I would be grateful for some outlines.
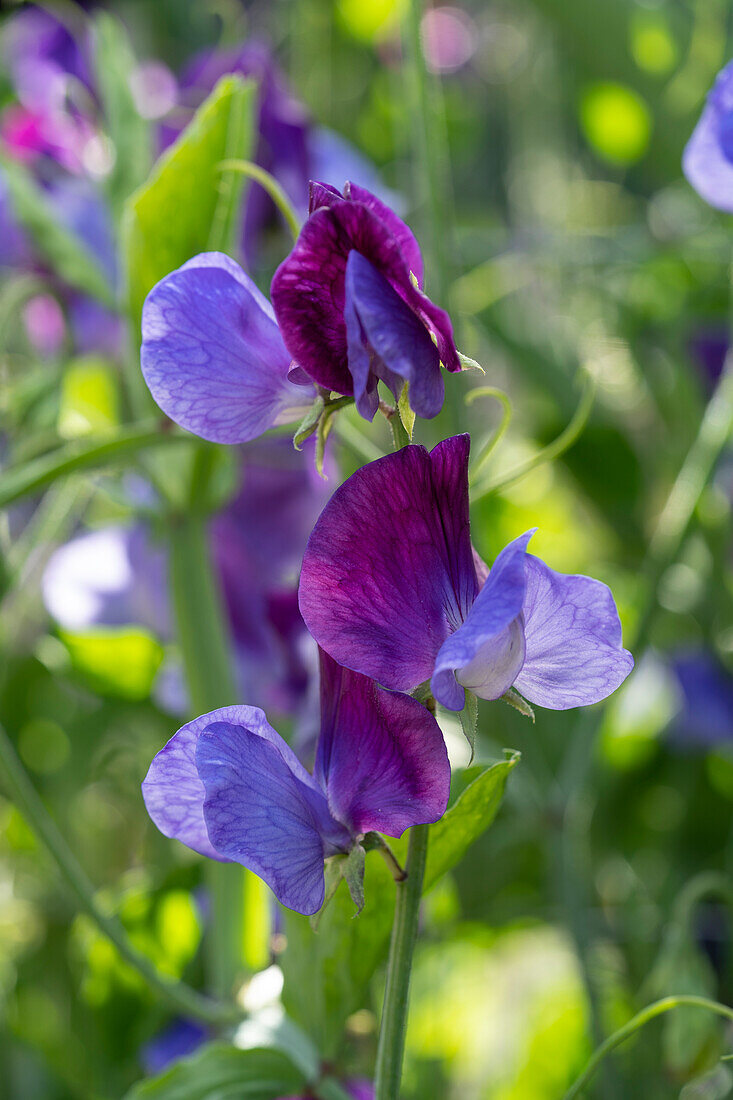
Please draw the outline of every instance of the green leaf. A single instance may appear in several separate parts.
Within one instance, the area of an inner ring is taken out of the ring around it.
[[[81,241],[61,225],[47,197],[24,166],[0,154],[0,169],[9,193],[10,203],[16,218],[30,236],[36,249],[57,276],[70,286],[98,300],[110,308],[115,308],[115,296],[102,269]]]
[[[73,360],[65,369],[62,381],[58,422],[59,435],[68,440],[98,431],[111,430],[119,421],[119,402],[117,374],[109,363],[94,354]]]
[[[462,730],[470,747],[471,752],[471,756],[470,760],[473,761],[478,719],[478,700],[475,694],[466,689],[465,694],[465,703],[464,707],[459,714]]]
[[[242,1050],[220,1043],[211,1043],[193,1057],[182,1060],[160,1075],[137,1084],[126,1095],[125,1100],[273,1100],[303,1092],[308,1082],[283,1051],[265,1048]]]
[[[424,890],[428,890],[443,874],[459,863],[472,843],[491,825],[500,807],[508,775],[520,759],[519,753],[514,753],[505,760],[487,767],[467,786],[438,822],[430,828],[430,833]]]
[[[148,181],[127,202],[123,227],[123,243],[127,266],[129,296],[133,316],[139,319],[146,294],[160,279],[198,253],[209,250],[233,250],[236,239],[243,177],[238,173],[221,171],[220,162],[230,158],[247,158],[253,142],[253,113],[255,101],[255,84],[231,75],[223,77],[175,143],[159,159]]]
[[[144,699],[149,696],[155,676],[163,659],[163,651],[160,643],[142,628],[131,626],[115,627],[96,627],[84,632],[60,631],[59,635],[70,654],[73,668],[92,684],[95,689],[101,693],[134,700]]]
[[[457,353],[462,371],[476,371],[482,374],[486,373],[483,367],[475,360],[459,351]]]
[[[287,947],[280,960],[285,978],[283,1001],[288,1015],[311,1036],[325,1058],[333,1058],[342,1040],[344,1022],[355,1010],[369,1006],[368,987],[376,968],[386,959],[394,911],[395,885],[389,870],[377,852],[370,852],[366,860],[364,884],[365,904],[361,915],[355,916],[354,905],[345,883],[341,883],[322,917],[317,934],[312,931],[308,918],[283,909],[284,927]]]
[[[109,12],[102,11],[95,14],[93,23],[94,63],[96,84],[102,104],[107,130],[114,146],[115,156],[112,170],[106,182],[113,206],[118,210],[130,194],[146,179],[151,166],[152,150],[150,126],[139,114],[131,91],[131,80],[137,63],[124,24]]]

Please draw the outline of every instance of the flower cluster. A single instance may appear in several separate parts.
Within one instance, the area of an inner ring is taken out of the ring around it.
[[[468,436],[459,434],[430,451],[412,444],[357,471],[333,494],[314,526],[303,557],[299,593],[300,613],[320,648],[320,727],[312,776],[258,707],[228,705],[185,724],[156,756],[142,787],[148,811],[163,833],[214,859],[238,861],[265,879],[283,905],[311,915],[322,906],[325,894],[324,860],[358,854],[367,833],[397,836],[412,825],[435,822],[446,809],[451,774],[442,734],[426,698],[456,711],[464,708],[466,690],[489,701],[517,691],[531,702],[558,710],[593,703],[615,691],[634,664],[621,642],[621,624],[608,587],[588,577],[561,575],[527,552],[531,531],[514,540],[488,569],[472,548],[469,525]],[[233,259],[219,253],[198,255],[156,285],[143,310],[142,370],[152,393],[167,415],[202,437],[225,444],[250,440],[314,400],[353,395],[358,412],[370,420],[378,409],[380,381],[400,400],[406,386],[414,413],[433,418],[444,403],[443,369],[460,370],[449,317],[422,292],[423,261],[410,228],[375,195],[352,182],[341,192],[326,183],[310,184],[310,213],[292,250],[273,276],[271,305]]]

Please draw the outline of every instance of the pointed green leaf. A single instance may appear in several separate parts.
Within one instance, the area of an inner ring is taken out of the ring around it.
[[[459,863],[472,843],[491,825],[500,807],[508,775],[520,759],[519,753],[514,753],[505,760],[487,767],[467,786],[438,822],[431,826],[424,889],[428,890],[443,874]]]
[[[175,143],[161,156],[147,182],[131,196],[126,207],[123,232],[131,308],[134,316],[139,319],[146,294],[160,279],[198,253],[209,250],[234,250],[236,239],[243,178],[239,173],[220,170],[221,161],[231,158],[246,158],[252,149],[255,84],[230,75],[223,77]]]
[[[284,1052],[274,1049],[259,1048],[242,1050],[220,1043],[211,1043],[191,1058],[183,1059],[160,1075],[136,1084],[126,1095],[125,1100],[273,1100],[302,1093],[308,1084],[302,1073],[292,1063]]]
[[[477,361],[466,355],[460,352],[457,352],[458,358],[461,365],[461,369],[464,371],[471,370],[480,372],[482,374],[486,373],[484,369]]]
[[[36,249],[57,276],[70,286],[98,300],[110,308],[115,307],[115,295],[98,263],[81,241],[61,225],[47,197],[24,166],[0,154],[0,169],[9,194],[9,200],[16,218],[31,238]]]
[[[363,910],[365,901],[364,886],[365,862],[365,849],[356,842],[349,853],[343,869],[343,876],[347,884],[351,898],[356,908],[356,916]]]

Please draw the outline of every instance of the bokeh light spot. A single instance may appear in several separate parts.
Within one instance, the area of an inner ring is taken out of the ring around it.
[[[642,157],[648,147],[652,125],[652,119],[647,103],[632,89],[622,84],[602,83],[587,88],[582,98],[580,108],[580,121],[582,130],[588,143],[601,158],[613,164],[624,166],[632,165]]]

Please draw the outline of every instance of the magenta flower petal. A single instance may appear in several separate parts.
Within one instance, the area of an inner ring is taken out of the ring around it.
[[[520,619],[525,595],[525,563],[527,543],[534,532],[530,531],[516,539],[499,554],[484,585],[464,622],[443,644],[437,658],[431,684],[436,699],[449,709],[460,710],[464,705],[465,687],[481,698],[491,700],[499,698],[512,686],[524,662],[525,654],[524,630]]]
[[[162,279],[148,295],[143,310],[141,363],[144,377],[159,407],[178,424],[205,439],[221,443],[238,443],[253,439],[283,420],[296,418],[312,400],[312,390],[291,384],[287,377],[290,362],[270,306],[255,285],[234,261],[220,253],[203,253]]]
[[[308,628],[321,646],[340,664],[369,676],[392,690],[410,690],[431,677],[440,646],[465,618],[478,592],[469,533],[467,466],[470,442],[466,434],[443,441],[430,454],[423,447],[409,446],[358,470],[337,490],[317,521],[304,555],[300,586],[300,608]]]
[[[365,205],[387,228],[397,242],[406,264],[415,277],[419,286],[422,286],[424,277],[422,256],[417,240],[409,227],[389,206],[368,190],[352,182],[346,182],[344,189],[344,198]]]
[[[279,735],[269,726],[262,712],[248,707],[252,716],[245,723],[226,719],[226,707],[217,722],[213,713],[196,746],[196,766],[205,790],[204,815],[209,835],[218,852],[249,868],[267,882],[283,905],[305,914],[317,912],[324,900],[324,858],[350,847],[350,836],[330,815],[325,795]]]
[[[411,825],[434,822],[445,812],[450,788],[450,766],[441,731],[433,716],[420,704],[406,695],[385,691],[365,676],[342,668],[321,650],[321,729],[316,758],[316,777],[327,794],[331,813],[356,835],[372,830],[398,837]]]
[[[719,74],[711,90],[699,121],[683,153],[683,171],[689,182],[710,205],[725,212],[733,213],[733,62],[730,62]]]
[[[272,284],[272,300],[285,342],[296,363],[319,384],[343,394],[354,393],[353,372],[363,370],[361,354],[357,364],[350,362],[350,346],[345,315],[347,259],[354,250],[372,265],[425,329],[430,340],[434,338],[440,360],[449,371],[460,370],[450,320],[444,310],[434,305],[412,280],[411,265],[421,266],[418,247],[410,231],[386,206],[368,192],[352,185],[342,201],[328,185],[316,184],[312,192],[312,202],[319,204],[303,227],[294,248],[275,273]],[[369,201],[355,201],[356,193]]]
[[[410,405],[416,414],[425,418],[435,417],[441,410],[444,398],[444,388],[438,351],[425,326],[380,273],[359,252],[351,251],[346,266],[344,317],[346,322],[349,364],[354,383],[354,394],[358,410],[366,419],[372,419],[378,408],[377,377],[384,381],[398,401],[404,383],[408,381]]]
[[[622,647],[621,624],[612,594],[605,584],[586,576],[561,574],[550,569],[537,557],[526,555],[527,586],[523,609],[526,652],[524,666],[515,681],[515,686],[529,701],[551,709],[564,709],[598,702],[614,692],[630,673],[634,665],[633,656]]]

